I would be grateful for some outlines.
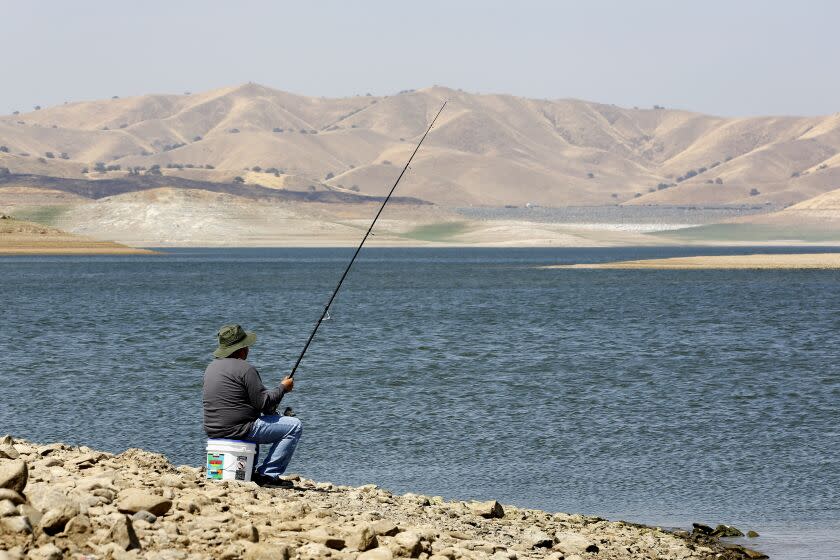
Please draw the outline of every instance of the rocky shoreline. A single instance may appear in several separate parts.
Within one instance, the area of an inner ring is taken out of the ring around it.
[[[693,532],[669,532],[658,528],[591,517],[502,506],[497,502],[464,502],[411,494],[397,495],[372,485],[349,487],[288,476],[291,488],[261,488],[251,482],[207,481],[202,468],[171,465],[164,456],[133,448],[117,455],[58,443],[41,445],[7,436],[0,439],[0,559],[56,560],[69,557],[77,560],[112,559],[375,560],[414,558],[421,560],[512,560],[659,559],[663,560],[767,558],[762,554],[737,545],[722,543],[709,527],[697,526]]]

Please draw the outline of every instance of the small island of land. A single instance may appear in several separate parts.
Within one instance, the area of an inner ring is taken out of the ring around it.
[[[99,241],[82,236],[71,234],[55,228],[36,223],[18,220],[5,215],[0,214],[0,255],[130,255],[157,254],[150,250],[134,248],[119,243],[108,241]]]
[[[570,265],[553,265],[545,268],[580,269],[649,269],[672,270],[712,270],[763,269],[840,269],[840,253],[807,253],[803,254],[763,254],[698,256],[624,261],[600,263],[586,263]]]

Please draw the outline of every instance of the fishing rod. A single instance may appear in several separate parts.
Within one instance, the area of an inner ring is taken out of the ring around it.
[[[305,344],[291,371],[289,377],[293,378],[297,369],[324,319],[328,315],[329,309],[364,244],[385,207],[420,147],[446,105],[446,100],[441,107],[431,122],[428,128],[421,138],[389,192],[375,216],[370,226],[365,234],[338,282]]]

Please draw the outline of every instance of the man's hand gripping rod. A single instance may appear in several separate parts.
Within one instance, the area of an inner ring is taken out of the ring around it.
[[[426,131],[422,137],[393,185],[374,218],[372,222],[339,280],[337,285],[322,312],[293,367],[289,376],[290,378],[294,377],[296,371],[310,345],[314,338],[321,323],[326,316],[344,280],[348,274],[355,260],[372,230],[379,217],[403,176],[406,172],[413,158],[416,154],[426,137],[429,133],[446,105],[446,100],[437,113]]]

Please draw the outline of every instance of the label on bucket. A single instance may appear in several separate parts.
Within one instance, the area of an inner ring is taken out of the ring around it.
[[[246,471],[246,467],[248,462],[247,456],[237,456],[236,467],[235,480],[245,480]]]
[[[207,453],[207,479],[213,479],[220,480],[223,478],[224,458],[224,453]]]

